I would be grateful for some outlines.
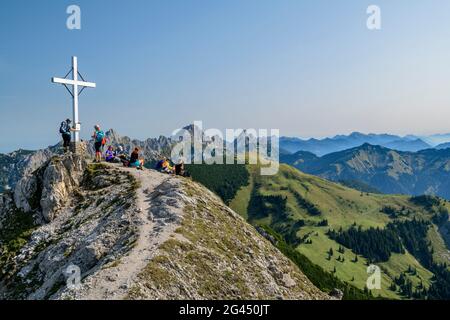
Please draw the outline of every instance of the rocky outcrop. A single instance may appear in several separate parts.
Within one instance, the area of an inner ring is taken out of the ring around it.
[[[48,222],[54,219],[57,211],[64,206],[73,192],[78,186],[84,173],[86,166],[85,160],[79,155],[71,154],[60,158],[53,158],[43,173],[41,198],[39,202],[42,212],[43,218]]]
[[[63,156],[55,156],[45,163],[42,167],[30,174],[25,175],[17,184],[14,190],[14,199],[16,207],[26,212],[37,210],[40,212],[44,221],[49,222],[54,219],[59,209],[61,209],[69,199],[70,195],[79,184],[86,168],[86,162],[82,156],[71,153]]]
[[[26,176],[19,181],[16,186],[13,194],[15,203],[17,208],[24,210],[26,212],[30,212],[34,209],[37,208],[33,198],[38,197],[37,193],[38,187],[38,178],[34,175]]]
[[[230,209],[216,196],[202,186],[185,179],[162,174],[151,170],[139,171],[112,165],[94,164],[88,165],[76,155],[54,157],[33,173],[21,180],[13,194],[1,196],[0,212],[8,212],[1,221],[0,238],[0,299],[236,299],[329,299],[327,295],[318,290],[292,262],[284,256],[241,217]]]
[[[75,156],[65,156],[57,159],[53,159],[39,170],[35,177],[40,176],[41,182],[37,184],[42,193],[41,202],[43,207],[32,213],[25,213],[10,202],[13,207],[2,221],[2,228],[0,232],[0,253],[8,254],[7,259],[0,259],[0,299],[47,299],[66,286],[69,273],[74,271],[82,277],[89,275],[108,263],[115,261],[132,247],[136,239],[137,209],[135,205],[135,191],[132,177],[127,173],[97,165],[91,165],[84,170],[86,165],[82,159]],[[42,212],[48,209],[48,221],[41,221]],[[23,223],[32,217],[37,223]],[[9,247],[9,243],[15,243],[14,247]],[[17,249],[17,243],[22,245]]]

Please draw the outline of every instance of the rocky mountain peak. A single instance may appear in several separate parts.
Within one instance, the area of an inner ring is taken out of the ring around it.
[[[111,128],[110,130],[109,128],[109,130],[105,132],[106,137],[111,140],[114,141],[118,141],[122,138],[121,137],[115,130]]]

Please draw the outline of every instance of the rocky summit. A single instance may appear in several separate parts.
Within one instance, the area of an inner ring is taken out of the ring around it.
[[[26,173],[17,183],[14,189],[0,195],[0,299],[328,299],[329,296],[317,289],[296,266],[242,218],[228,207],[214,194],[199,184],[187,179],[166,175],[152,170],[138,171],[116,165],[88,164],[82,156],[71,155],[53,156],[34,171]]]

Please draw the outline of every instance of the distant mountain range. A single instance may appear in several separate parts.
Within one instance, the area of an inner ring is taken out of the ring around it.
[[[427,136],[423,136],[420,138],[432,146],[436,146],[443,143],[450,142],[450,133],[446,133],[448,134],[438,134]]]
[[[450,134],[446,135],[437,135],[425,137],[421,137],[412,135],[408,135],[403,137],[395,135],[385,134],[366,134],[355,132],[348,135],[337,135],[331,138],[317,139],[313,138],[305,140],[299,138],[283,137],[280,138],[280,150],[285,153],[294,153],[298,151],[308,151],[313,153],[318,156],[322,156],[331,153],[341,151],[359,146],[367,143],[401,151],[407,151],[414,152],[438,146],[446,146],[440,143],[450,142]]]
[[[303,140],[298,138],[280,137],[280,161],[294,166],[306,172],[348,185],[355,188],[390,193],[420,194],[425,193],[436,194],[450,199],[450,186],[447,181],[449,166],[446,162],[448,158],[446,148],[450,147],[450,143],[437,144],[433,150],[430,144],[416,136],[411,135],[402,137],[388,134],[364,134],[356,132],[349,135],[338,135],[332,138]],[[60,152],[60,144],[38,151],[29,151],[21,150],[6,154],[0,154],[0,193],[6,187],[14,188],[18,178],[33,171],[47,161],[51,156]],[[146,160],[150,164],[163,156],[169,156],[174,142],[170,137],[161,136],[157,138],[142,140],[138,140],[119,135],[112,129],[106,133],[108,139],[108,143],[115,146],[122,145],[127,153],[137,146],[141,149]],[[427,136],[427,141],[440,142],[450,137],[446,135]],[[246,137],[243,132],[234,142],[239,142]],[[91,142],[88,152],[93,155],[93,147]],[[190,131],[195,128],[191,125],[183,128]],[[359,158],[371,155],[365,162]],[[205,146],[210,143],[211,138],[206,138]],[[429,149],[416,153],[412,153],[423,149]],[[353,162],[361,163],[365,165],[357,165]],[[230,143],[222,141],[229,147]],[[406,172],[396,172],[401,169]],[[238,152],[245,151],[238,148]]]
[[[394,150],[380,146],[376,146],[366,143],[361,146],[342,151],[336,152],[319,157],[309,152],[301,151],[294,154],[280,155],[280,162],[289,164],[305,172],[333,181],[359,181],[372,187],[384,193],[417,195],[424,194],[431,194],[450,199],[450,149],[429,149],[416,152],[406,152]]]

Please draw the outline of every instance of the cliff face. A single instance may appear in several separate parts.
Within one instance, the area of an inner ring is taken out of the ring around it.
[[[313,286],[300,270],[239,216],[221,202],[214,194],[192,181],[162,174],[148,170],[143,172],[115,166],[89,165],[80,157],[69,155],[54,157],[37,170],[21,179],[14,191],[0,196],[0,298],[39,299],[282,299],[328,299],[326,295]]]
[[[46,150],[30,151],[19,150],[8,154],[0,154],[0,193],[5,186],[13,188],[23,175],[29,174],[37,169],[50,159],[53,153],[48,149],[44,149]]]
[[[62,157],[54,157],[43,166],[32,174],[23,178],[17,186],[14,194],[5,194],[2,199],[5,204],[0,211],[1,220],[0,237],[2,259],[0,263],[0,298],[39,299],[49,299],[66,285],[68,266],[75,265],[84,277],[128,250],[136,237],[134,216],[136,212],[133,203],[134,190],[131,181],[132,177],[126,173],[99,167],[87,167],[86,162],[78,156],[69,155]]]
[[[14,191],[14,199],[17,208],[27,212],[34,210],[38,210],[41,214],[41,218],[46,222],[54,220],[59,209],[63,207],[77,188],[81,182],[86,165],[85,159],[78,155],[63,156],[65,157],[54,156],[43,166],[31,174],[26,174],[16,185]]]

